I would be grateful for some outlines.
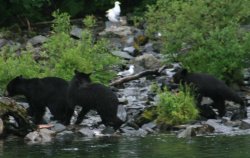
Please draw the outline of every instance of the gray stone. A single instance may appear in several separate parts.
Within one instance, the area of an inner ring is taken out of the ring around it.
[[[232,132],[233,128],[231,127],[226,126],[222,124],[221,125],[221,120],[210,119],[208,120],[203,124],[206,124],[212,126],[215,130],[216,133],[230,134],[228,133]]]
[[[91,137],[93,137],[95,134],[92,129],[91,131],[89,128],[85,127],[83,128],[82,128],[77,132],[84,136]]]
[[[126,41],[125,40],[126,46],[132,46],[134,42],[134,38],[135,37],[132,36],[128,37]]]
[[[125,122],[127,117],[127,113],[125,107],[123,105],[119,105],[117,111],[117,117],[124,122]]]
[[[73,26],[70,32],[70,35],[79,39],[83,38],[82,37],[82,32],[83,30],[82,29],[75,26]]]
[[[71,131],[65,131],[58,133],[55,138],[57,141],[64,142],[71,142],[72,141],[74,137],[74,133]]]
[[[111,53],[116,56],[126,59],[133,59],[134,57],[130,55],[126,52],[120,51],[112,51]]]
[[[29,141],[27,142],[32,144],[35,143],[42,143],[51,142],[53,139],[55,135],[55,132],[51,130],[47,129],[41,129],[38,131],[36,131],[28,133],[25,137],[25,140]]]
[[[149,133],[145,130],[140,128],[141,129],[135,130],[134,128],[126,126],[127,127],[121,128],[122,133],[123,131],[122,135],[127,136],[142,136],[142,137],[147,135]]]
[[[103,31],[98,34],[101,36],[106,36],[110,34],[111,33],[115,35],[118,35],[120,37],[126,37],[132,34],[132,28],[128,26],[121,26],[117,27],[111,27],[107,28]]]
[[[147,123],[143,125],[142,126],[141,128],[151,133],[153,133],[155,128],[157,127],[156,123],[154,122],[150,122],[148,123]]]
[[[132,46],[128,47],[125,47],[123,50],[123,51],[128,52],[128,53],[133,55],[135,51],[135,48]]]
[[[135,58],[131,61],[132,64],[141,66],[145,68],[146,69],[153,69],[161,67],[161,61],[153,56],[152,54],[144,54]]]
[[[30,39],[29,39],[27,43],[30,43],[34,46],[39,44],[43,44],[47,39],[47,37],[40,35],[34,37]]]
[[[53,124],[55,125],[50,129],[56,132],[61,132],[65,130],[66,129],[66,125],[65,127],[64,125],[60,123],[55,123],[57,124]]]
[[[189,126],[184,130],[180,132],[177,136],[179,138],[190,138],[194,136],[201,135],[206,135],[214,132],[215,129],[213,129],[215,128],[209,125],[205,124],[203,125],[193,125]]]
[[[55,135],[55,131],[54,131],[47,129],[43,128],[45,129],[40,129],[40,131],[39,132],[42,138],[42,142],[44,143],[45,142],[51,142],[53,139]]]
[[[246,120],[242,120],[241,123],[240,128],[243,129],[250,129],[250,119],[244,119]]]

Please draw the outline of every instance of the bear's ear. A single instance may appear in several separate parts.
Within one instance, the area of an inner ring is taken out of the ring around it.
[[[182,69],[181,71],[181,75],[184,76],[186,76],[188,72],[188,70],[186,69]]]
[[[80,73],[76,68],[74,71],[75,74],[79,74]]]
[[[17,79],[22,79],[23,77],[24,76],[20,75],[15,78]]]

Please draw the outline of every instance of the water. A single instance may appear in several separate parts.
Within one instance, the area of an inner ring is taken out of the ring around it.
[[[240,136],[227,136],[205,137],[197,137],[190,139],[179,139],[174,136],[164,135],[155,135],[157,136],[138,137],[128,138],[130,137],[114,138],[105,137],[101,138],[79,138],[70,142],[56,142],[40,145],[29,145],[24,143],[23,139],[15,138],[8,139],[0,142],[0,157],[3,158],[213,158],[245,158],[250,157],[250,135]]]

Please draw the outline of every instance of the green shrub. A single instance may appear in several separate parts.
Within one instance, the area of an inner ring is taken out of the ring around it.
[[[206,72],[212,74],[229,83],[241,80],[242,76],[241,72],[247,57],[249,57],[249,50],[246,46],[250,39],[248,33],[239,31],[240,25],[248,22],[250,15],[250,1],[246,0],[237,1],[231,0],[192,0],[188,1],[184,0],[158,0],[156,5],[150,6],[146,15],[148,24],[147,33],[148,35],[153,36],[156,31],[161,32],[164,45],[163,53],[173,60],[177,60],[183,63],[183,66],[193,71]],[[183,53],[183,49],[188,53]]]
[[[0,74],[0,89],[3,90],[9,80],[19,75],[23,75],[25,77],[36,77],[55,76],[63,78],[67,80],[71,79],[72,76],[75,69],[89,73],[92,72],[92,77],[94,81],[103,83],[107,84],[109,81],[115,74],[112,70],[111,66],[119,62],[118,58],[112,56],[107,47],[107,41],[101,39],[96,41],[93,40],[91,31],[89,29],[83,30],[81,40],[75,40],[70,37],[69,30],[70,26],[69,17],[67,14],[61,14],[55,13],[54,15],[56,19],[54,20],[53,29],[53,33],[48,39],[46,43],[42,46],[42,50],[39,54],[48,58],[47,60],[39,61],[35,61],[33,58],[33,54],[34,52],[32,46],[28,46],[25,50],[21,50],[21,55],[16,55],[16,50],[11,47],[6,47],[0,50],[0,67],[1,65]],[[90,24],[94,26],[94,22]]]
[[[158,124],[175,125],[177,125],[190,122],[198,117],[198,111],[196,107],[195,100],[192,94],[190,89],[186,85],[184,90],[183,86],[178,93],[173,93],[166,90],[163,91],[158,94],[159,100],[157,104],[157,113],[158,115],[156,120]]]

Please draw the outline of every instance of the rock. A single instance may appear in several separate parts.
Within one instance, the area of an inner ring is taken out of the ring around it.
[[[92,129],[91,131],[89,128],[83,127],[85,128],[82,128],[77,132],[84,136],[91,137],[95,136],[95,134]]]
[[[208,134],[214,132],[215,129],[212,126],[205,124],[203,125],[193,125],[189,126],[184,130],[177,135],[178,138],[189,138],[194,136]]]
[[[70,32],[70,35],[79,39],[83,38],[82,37],[82,32],[83,30],[82,29],[77,27],[78,26],[73,26]]]
[[[151,133],[153,133],[155,128],[157,127],[156,123],[154,122],[150,122],[148,123],[147,123],[143,125],[142,126],[141,128]]]
[[[219,123],[221,120],[210,119],[208,120],[203,124],[206,124],[212,126],[215,130],[216,133],[230,134],[228,133],[232,132],[233,128],[231,127],[229,127]]]
[[[109,27],[107,28],[103,31],[98,34],[101,36],[110,36],[110,34],[118,35],[120,37],[126,37],[132,34],[132,28],[128,26],[121,26],[117,27]]]
[[[42,137],[40,135],[38,131],[36,131],[28,133],[25,137],[25,141],[26,140],[29,142],[34,143],[38,143],[42,141]]]
[[[66,125],[65,127],[64,125],[60,123],[55,123],[57,124],[53,124],[55,125],[50,129],[56,132],[61,132],[65,130],[66,129]]]
[[[51,142],[53,139],[55,135],[55,132],[51,130],[47,129],[41,129],[38,131],[36,131],[28,133],[25,137],[25,140],[29,141],[28,142],[33,144],[34,143],[42,143]]]
[[[161,61],[153,56],[152,54],[144,54],[135,58],[131,61],[132,64],[141,66],[145,68],[146,69],[155,69],[161,67]]]
[[[43,144],[45,142],[51,142],[55,135],[55,131],[54,131],[47,129],[40,129],[40,132],[39,132],[42,138],[42,140]]]
[[[115,130],[111,127],[107,126],[109,127],[105,127],[102,131],[101,133],[105,135],[111,135],[115,133]]]
[[[126,59],[133,59],[134,57],[130,55],[126,52],[120,51],[112,51],[111,53],[116,56]]]
[[[74,137],[74,133],[71,131],[65,131],[58,133],[55,138],[57,141],[64,142],[71,142],[72,141]]]
[[[241,121],[240,129],[250,129],[250,119],[246,119],[244,120]]]
[[[126,127],[121,128],[122,133],[123,131],[122,135],[127,136],[142,136],[142,137],[147,135],[149,133],[143,129],[139,128],[141,129],[135,130],[134,128],[126,126]]]
[[[154,52],[153,43],[148,43],[144,46],[143,51],[144,52]]]
[[[0,39],[0,48],[1,48],[9,42],[5,39]]]
[[[137,50],[132,46],[129,47],[126,47],[122,50],[126,52],[127,52],[131,55],[133,56],[135,51]]]
[[[123,105],[119,105],[117,111],[117,117],[124,122],[125,122],[127,117],[127,113],[125,107]]]
[[[126,46],[131,47],[129,46],[133,46],[134,41],[134,37],[133,36],[129,36],[126,40],[125,42]]]
[[[47,39],[47,37],[40,35],[34,37],[30,39],[29,39],[27,43],[30,43],[34,46],[39,44],[43,44]]]

